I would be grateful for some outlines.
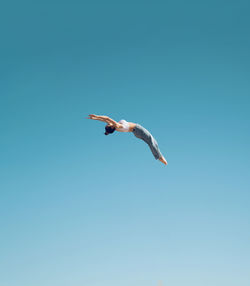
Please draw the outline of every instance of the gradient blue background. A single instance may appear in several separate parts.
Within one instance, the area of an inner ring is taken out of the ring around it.
[[[179,286],[250,285],[250,185],[249,116],[250,98],[250,35],[249,1],[78,1],[15,1],[1,2],[0,17],[1,42],[0,51],[0,190],[0,284],[4,286],[100,286],[154,286],[160,279],[164,285]],[[141,124],[151,131],[169,163],[167,167],[155,160],[147,146],[131,134],[116,133],[104,137],[104,123],[84,119],[90,113],[110,116],[116,120],[124,119]]]

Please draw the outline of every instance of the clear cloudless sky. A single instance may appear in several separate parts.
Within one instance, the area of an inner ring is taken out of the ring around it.
[[[246,0],[135,1],[47,1],[1,1],[0,16],[0,219],[0,286],[139,286],[155,286],[161,280],[163,285],[180,286],[249,286],[250,276],[250,135],[249,131],[250,117],[250,2]],[[153,134],[170,165],[166,166],[154,159],[147,145],[132,134],[116,133],[105,137],[103,123],[84,119],[90,113],[109,116],[117,120],[123,119],[143,125]]]

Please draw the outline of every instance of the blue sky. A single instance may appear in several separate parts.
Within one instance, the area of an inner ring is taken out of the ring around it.
[[[62,286],[66,285],[117,286],[137,285],[154,286],[159,281],[171,286],[249,285],[250,247],[249,142],[250,72],[249,1],[195,1],[67,1],[14,1],[1,4],[0,125],[0,186],[1,190],[0,211],[0,284],[6,286]],[[104,124],[84,119],[90,113],[110,116],[116,120],[124,119],[141,124],[152,132],[169,164],[167,167],[155,160],[147,146],[131,134],[116,133],[104,137]]]

